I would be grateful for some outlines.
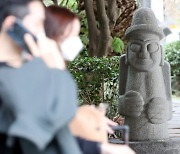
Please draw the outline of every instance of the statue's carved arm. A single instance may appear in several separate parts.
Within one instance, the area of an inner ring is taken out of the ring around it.
[[[140,116],[143,110],[144,101],[143,98],[139,92],[133,91],[127,91],[126,93],[126,86],[128,75],[128,66],[125,62],[125,55],[122,55],[120,61],[120,71],[119,86],[119,90],[120,94],[119,99],[119,113],[126,116],[136,117]]]

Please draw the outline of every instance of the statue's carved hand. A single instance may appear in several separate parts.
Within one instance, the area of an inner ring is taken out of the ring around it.
[[[156,124],[160,124],[165,122],[166,120],[167,122],[168,116],[168,110],[167,103],[163,98],[157,97],[152,99],[151,99],[148,105],[148,107],[147,114],[149,119],[151,123]]]
[[[125,115],[128,116],[136,117],[140,116],[142,111],[143,111],[143,107],[144,103],[143,98],[139,92],[133,91],[128,91],[124,96],[124,98],[123,107]]]

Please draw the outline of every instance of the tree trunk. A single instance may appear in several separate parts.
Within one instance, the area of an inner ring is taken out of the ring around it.
[[[96,0],[97,12],[97,13],[99,24],[100,33],[99,38],[98,46],[96,55],[99,57],[106,56],[108,55],[108,49],[109,51],[112,43],[112,41],[109,25],[109,18],[108,18],[106,13],[104,0]]]
[[[88,22],[88,26],[89,48],[89,53],[88,51],[89,56],[97,56],[99,57],[111,55],[112,47],[111,49],[113,37],[118,37],[125,41],[124,34],[125,34],[125,30],[130,26],[133,14],[137,7],[137,3],[136,0],[80,0],[79,8],[84,9],[85,9],[87,17]]]
[[[93,0],[84,0],[84,4],[87,17],[88,21],[88,28],[89,44],[89,56],[94,56],[97,50],[98,43],[99,31],[97,27],[94,11],[93,4]]]

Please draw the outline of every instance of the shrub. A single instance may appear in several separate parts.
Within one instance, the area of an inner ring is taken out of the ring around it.
[[[119,61],[120,57],[116,55],[116,57],[107,58],[103,57],[102,58],[90,57],[78,58],[68,66],[75,79],[78,85],[79,100],[80,104],[80,105],[85,104],[91,104],[98,105],[103,102],[108,104],[109,106],[108,116],[111,118],[117,113],[118,105],[118,86],[119,66]]]
[[[170,63],[171,67],[172,84],[173,94],[180,95],[180,41],[176,41],[176,42],[171,43],[165,46],[165,59]]]

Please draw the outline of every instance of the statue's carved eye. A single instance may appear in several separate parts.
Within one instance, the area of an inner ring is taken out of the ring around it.
[[[152,53],[158,51],[159,49],[159,44],[155,42],[148,44],[147,47],[148,52]]]
[[[133,42],[130,46],[131,51],[135,52],[139,52],[141,49],[141,45],[134,43]]]

